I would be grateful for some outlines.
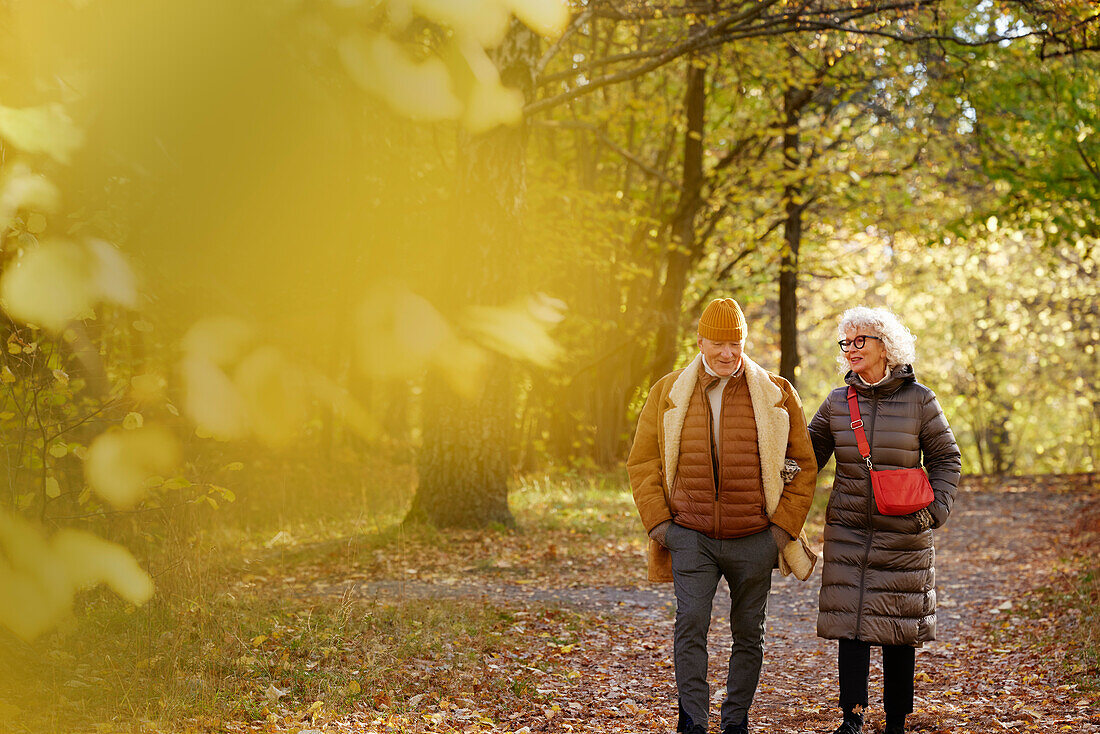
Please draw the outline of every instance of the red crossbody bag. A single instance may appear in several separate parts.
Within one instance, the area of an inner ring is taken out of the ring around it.
[[[863,422],[860,415],[855,387],[849,386],[847,394],[852,428],[855,432],[858,448],[869,469],[875,501],[880,514],[893,516],[910,514],[926,507],[934,500],[934,494],[927,475],[921,467],[892,470],[874,470],[870,456],[870,448],[863,426]]]

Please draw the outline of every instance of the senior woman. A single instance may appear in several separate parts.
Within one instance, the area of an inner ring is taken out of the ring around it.
[[[962,464],[957,444],[933,392],[916,381],[914,370],[914,337],[889,310],[858,307],[844,312],[837,328],[845,386],[830,391],[808,428],[820,468],[835,454],[836,474],[826,513],[823,568],[817,628],[819,637],[837,640],[842,723],[833,734],[862,734],[863,715],[867,706],[870,647],[882,647],[884,679],[885,734],[902,734],[907,714],[912,713],[916,647],[936,637],[933,529],[943,526],[951,511]],[[857,441],[857,428],[863,428],[875,471],[918,467],[923,462],[935,497],[927,507],[906,515],[881,514],[874,498],[868,465]],[[851,416],[848,386],[854,388],[859,416]]]

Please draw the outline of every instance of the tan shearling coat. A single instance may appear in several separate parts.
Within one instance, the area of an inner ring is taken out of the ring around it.
[[[798,395],[788,381],[767,371],[747,357],[742,357],[755,418],[765,504],[769,519],[795,537],[779,554],[780,572],[805,580],[812,574],[817,557],[810,547],[803,527],[816,482],[817,466]],[[698,378],[702,357],[700,353],[687,367],[664,376],[652,387],[640,417],[634,442],[627,464],[634,499],[647,532],[662,522],[675,519],[669,507],[669,490],[675,479],[680,453],[680,439],[691,396]],[[655,541],[649,540],[649,581],[672,581],[671,558],[668,550]],[[787,458],[797,462],[801,470],[790,483],[785,485],[780,473]]]

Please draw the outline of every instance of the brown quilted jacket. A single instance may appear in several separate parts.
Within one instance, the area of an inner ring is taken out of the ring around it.
[[[876,471],[924,466],[936,497],[928,509],[933,521],[930,529],[918,515],[888,516],[877,513],[868,468],[859,453],[846,398],[846,386],[832,390],[808,426],[819,466],[836,454],[836,474],[826,513],[822,578],[817,629],[820,637],[857,639],[877,644],[916,645],[936,638],[936,605],[933,530],[948,521],[960,476],[961,456],[950,428],[933,392],[917,382],[911,365],[899,365],[884,383],[870,388],[849,372],[844,381],[857,389],[859,407]]]
[[[670,509],[678,524],[698,531],[714,538],[743,537],[766,529],[770,523],[766,510],[761,476],[758,440],[752,405],[744,372],[728,381],[723,391],[719,424],[720,441],[712,444],[713,410],[706,394],[719,380],[703,371],[698,377],[681,433],[679,467],[669,497]]]
[[[744,357],[746,379],[756,424],[760,471],[766,513],[772,522],[787,531],[794,539],[780,552],[779,567],[784,575],[792,573],[804,581],[812,572],[816,559],[802,530],[814,492],[817,470],[799,399],[792,386],[784,379],[768,372],[748,358]],[[682,433],[699,373],[701,354],[688,367],[663,376],[652,388],[640,416],[634,442],[627,463],[634,499],[646,532],[674,516],[669,503],[670,487],[677,481]],[[649,543],[649,577],[651,581],[672,581],[669,552],[653,540]],[[781,474],[785,459],[796,461],[801,470],[790,483],[784,484]]]

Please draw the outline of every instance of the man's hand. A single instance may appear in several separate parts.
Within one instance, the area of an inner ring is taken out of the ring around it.
[[[657,525],[651,530],[649,532],[649,537],[657,542],[662,546],[667,548],[665,541],[667,532],[672,523],[672,520],[666,520]]]
[[[793,538],[789,533],[775,524],[771,524],[769,527],[777,547],[781,551]]]

